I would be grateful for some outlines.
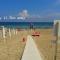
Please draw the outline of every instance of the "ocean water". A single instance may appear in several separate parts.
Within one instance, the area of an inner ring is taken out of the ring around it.
[[[53,22],[0,22],[0,27],[3,26],[7,27],[8,28],[53,28]]]

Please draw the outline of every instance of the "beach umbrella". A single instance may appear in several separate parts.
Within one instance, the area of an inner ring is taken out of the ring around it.
[[[15,36],[16,33],[14,27],[13,29],[13,33]]]
[[[0,26],[2,27],[3,38],[5,39],[5,30],[4,26]]]
[[[11,31],[9,27],[9,35],[11,38]]]
[[[16,30],[16,36],[17,34],[17,28]]]

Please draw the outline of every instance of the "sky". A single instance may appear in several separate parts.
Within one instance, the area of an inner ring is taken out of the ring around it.
[[[0,16],[22,16],[34,18],[39,18],[38,21],[42,21],[43,19],[43,21],[47,20],[48,21],[52,20],[53,21],[55,19],[60,19],[60,0],[0,0]],[[31,21],[35,21],[37,20],[33,20]]]

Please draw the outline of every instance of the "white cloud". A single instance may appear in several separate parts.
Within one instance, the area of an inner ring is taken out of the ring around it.
[[[28,18],[29,16],[28,10],[23,10],[19,13],[19,17],[20,16],[24,18]]]
[[[53,9],[47,9],[49,10],[45,10],[41,13],[36,15],[37,14],[30,14],[29,15],[28,10],[22,10],[19,14],[19,16],[23,19],[29,18],[28,19],[30,18],[33,19],[38,19],[36,18],[43,19],[51,19],[52,17],[52,19],[56,18],[60,18],[60,12],[58,12]]]
[[[28,18],[29,19],[30,18],[34,19],[35,18],[40,18],[41,16],[37,14],[30,14],[29,15],[28,10],[24,9],[26,10],[21,10],[23,11],[19,12],[19,16],[23,18],[23,19]]]

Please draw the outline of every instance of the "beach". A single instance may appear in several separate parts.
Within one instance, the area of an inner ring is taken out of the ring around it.
[[[55,49],[55,43],[51,42],[55,40],[55,36],[53,34],[53,29],[51,28],[44,29],[46,28],[42,29],[21,29],[17,30],[17,34],[15,34],[13,33],[13,29],[11,29],[11,38],[7,32],[6,34],[6,38],[5,39],[1,37],[0,38],[0,60],[20,60],[22,56],[26,42],[28,34],[29,36],[30,34],[33,38],[36,44],[38,49],[41,53],[45,60],[53,60],[54,59]],[[40,33],[39,36],[33,36],[31,35],[35,32],[39,32]]]

